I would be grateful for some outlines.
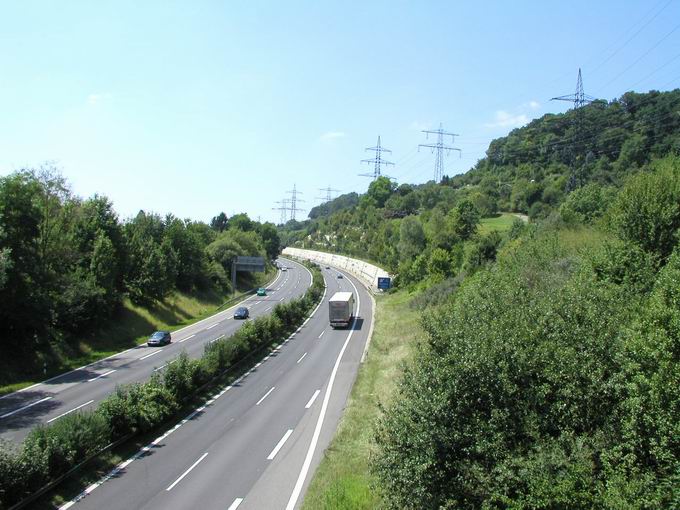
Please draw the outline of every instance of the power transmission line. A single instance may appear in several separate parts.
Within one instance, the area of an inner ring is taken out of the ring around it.
[[[430,144],[419,144],[418,148],[423,147],[431,148],[433,152],[436,152],[434,175],[434,179],[436,183],[440,182],[443,176],[444,169],[443,158],[445,152],[448,153],[453,150],[457,151],[462,155],[461,149],[447,145],[444,142],[445,136],[451,136],[451,143],[454,143],[455,137],[460,135],[444,131],[441,122],[438,130],[423,130],[422,132],[426,134],[426,139],[428,139],[430,134],[437,134],[437,139],[436,143]]]
[[[367,151],[372,151],[376,153],[373,159],[360,160],[362,163],[373,164],[374,168],[373,174],[358,174],[361,176],[369,177],[373,177],[374,180],[381,176],[381,165],[390,165],[394,166],[394,163],[383,159],[382,154],[383,152],[387,153],[391,153],[392,151],[388,149],[381,147],[381,139],[378,135],[377,146],[364,149]]]
[[[284,199],[275,203],[280,205],[271,209],[280,211],[280,224],[284,225],[287,221],[287,213],[289,209],[288,203],[290,199]]]
[[[333,198],[332,195],[333,192],[338,192],[341,190],[333,189],[329,186],[328,188],[320,188],[319,191],[323,191],[327,193],[325,197],[315,197],[320,200],[324,200],[324,198],[326,202],[331,202]]]
[[[304,210],[297,208],[297,202],[304,202],[304,200],[297,198],[297,195],[302,194],[302,192],[296,190],[296,185],[294,184],[293,190],[292,190],[286,192],[292,194],[290,201],[290,205],[289,209],[290,213],[290,219],[295,220],[296,212],[301,212]]]
[[[565,95],[551,98],[553,100],[573,102],[575,114],[575,126],[578,136],[582,133],[584,125],[584,119],[582,107],[596,99],[584,93],[581,70],[579,67],[576,90],[574,94]],[[572,191],[582,184],[583,178],[582,174],[582,169],[585,163],[585,154],[583,154],[583,145],[580,151],[578,151],[577,156],[582,156],[580,162],[576,161],[574,162],[567,185],[566,190],[568,192]]]

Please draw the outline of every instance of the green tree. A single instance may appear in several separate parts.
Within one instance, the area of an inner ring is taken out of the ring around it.
[[[610,214],[612,228],[621,238],[637,244],[647,251],[658,254],[662,260],[669,256],[678,241],[677,233],[680,226],[680,156],[670,156],[651,165],[651,172],[646,172],[635,175],[629,179],[612,206]]]
[[[385,203],[395,190],[395,184],[388,178],[384,176],[380,176],[370,183],[366,196],[372,203],[375,207],[380,208],[384,207]]]
[[[451,219],[454,231],[459,238],[463,240],[469,239],[476,233],[480,218],[480,214],[472,202],[468,200],[462,200],[451,213]]]
[[[268,222],[260,225],[258,232],[262,240],[263,245],[268,258],[273,259],[279,255],[281,247],[280,246],[280,240],[277,229],[274,224]]]
[[[400,230],[398,250],[402,261],[408,261],[414,259],[418,254],[422,252],[425,247],[425,235],[422,225],[417,217],[413,216],[408,216],[401,221]]]
[[[228,228],[228,218],[224,212],[220,212],[220,214],[212,218],[210,223],[210,227],[214,230],[218,232],[222,232]]]

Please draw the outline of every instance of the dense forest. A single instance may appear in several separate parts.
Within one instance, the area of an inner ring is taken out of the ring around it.
[[[421,322],[426,334],[399,381],[396,395],[383,408],[375,430],[370,463],[375,487],[387,508],[585,509],[600,508],[639,509],[680,508],[680,90],[665,93],[627,94],[612,102],[597,101],[578,111],[544,116],[492,143],[485,158],[466,174],[416,186],[376,179],[354,207],[328,205],[304,223],[289,223],[281,228],[282,243],[369,258],[394,273],[397,287],[414,295],[410,306],[423,312]],[[519,216],[501,229],[492,228],[501,211]]]
[[[121,222],[107,197],[99,196],[83,199],[73,195],[66,180],[54,168],[19,171],[0,179],[0,359],[30,371],[39,351],[47,356],[54,344],[77,342],[79,336],[114,316],[126,297],[138,304],[162,299],[175,288],[187,292],[209,289],[225,294],[231,291],[231,262],[236,255],[258,255],[273,259],[279,252],[278,232],[273,224],[253,222],[244,213],[227,218],[223,212],[212,219],[211,224],[141,211],[132,218]]]

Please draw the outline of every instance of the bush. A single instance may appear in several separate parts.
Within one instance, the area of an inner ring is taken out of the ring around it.
[[[401,379],[397,395],[377,426],[375,439],[379,448],[372,464],[390,508],[470,508],[511,507],[549,508],[602,506],[602,485],[595,476],[598,456],[615,440],[606,436],[618,423],[622,393],[617,376],[620,372],[621,326],[630,314],[626,293],[618,287],[601,283],[582,265],[574,266],[560,245],[549,239],[525,242],[520,251],[507,254],[501,264],[476,274],[459,290],[453,303],[433,313],[426,313],[423,323],[430,339]]]
[[[110,426],[101,414],[91,413],[75,413],[62,418],[50,426],[40,425],[31,431],[22,444],[22,455],[27,461],[34,462],[39,459],[38,464],[44,466],[45,476],[54,477],[64,473],[79,461],[101,449],[109,443],[110,435]]]
[[[651,171],[638,174],[629,179],[609,211],[611,228],[621,239],[635,243],[648,252],[657,254],[663,260],[669,256],[678,241],[678,229],[680,229],[680,156],[670,156],[651,164]]]

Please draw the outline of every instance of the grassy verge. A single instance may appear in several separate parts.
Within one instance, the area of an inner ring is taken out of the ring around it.
[[[7,372],[3,374],[0,395],[10,393],[32,385],[46,379],[110,356],[128,348],[144,343],[151,332],[160,329],[172,331],[189,325],[213,314],[232,296],[213,291],[186,293],[174,291],[162,301],[146,306],[136,305],[126,299],[117,315],[100,329],[83,336],[76,342],[72,342],[73,347],[66,350],[55,345],[53,358],[59,361],[47,364],[45,371],[29,374],[14,374]],[[266,273],[256,273],[253,278],[242,290],[246,290],[263,284],[274,278],[276,273],[273,268]]]
[[[398,376],[402,369],[402,363],[410,357],[414,346],[424,335],[419,323],[420,311],[409,308],[409,303],[414,295],[400,292],[377,297],[375,327],[367,359],[361,367],[337,432],[312,480],[304,501],[303,509],[373,509],[381,506],[381,496],[372,486],[372,478],[369,472],[369,460],[374,447],[372,437],[373,426],[379,414],[378,402],[385,404],[389,402],[393,394]]]

